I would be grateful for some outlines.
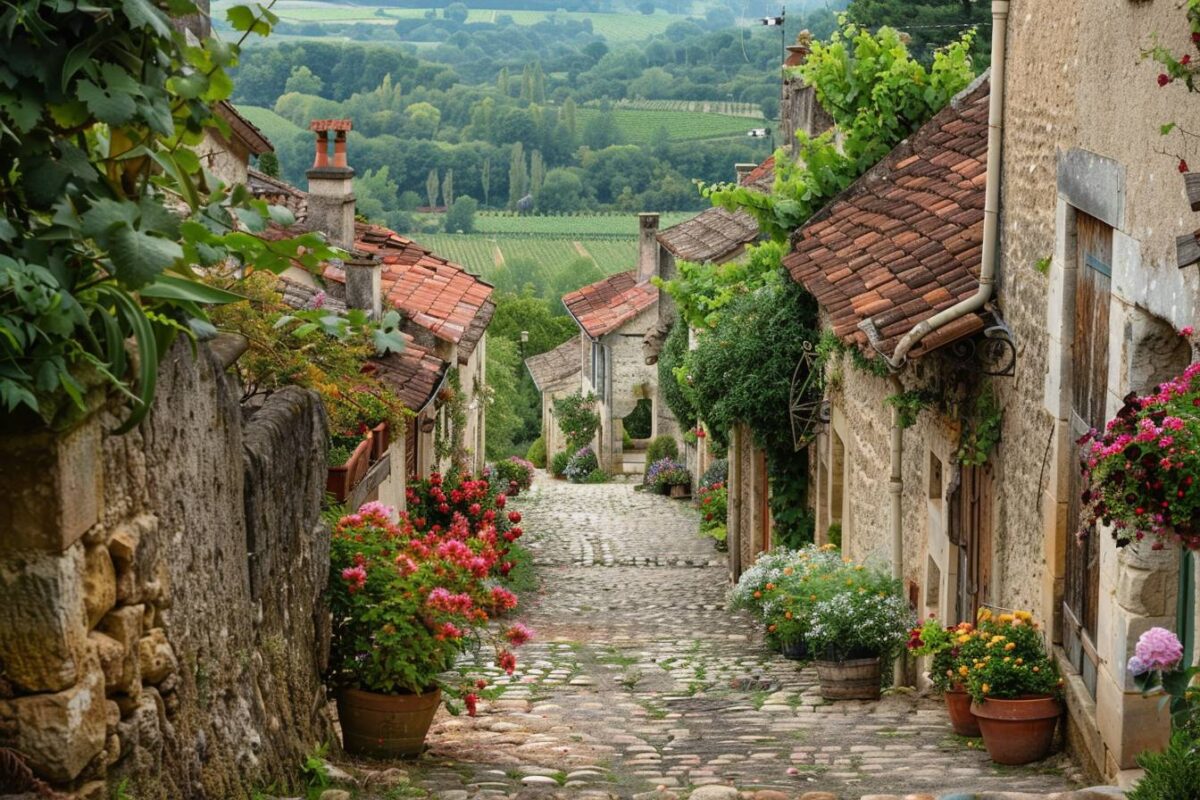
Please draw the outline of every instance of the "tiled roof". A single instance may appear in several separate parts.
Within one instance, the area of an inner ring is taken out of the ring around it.
[[[481,338],[495,306],[490,300],[493,287],[465,269],[438,256],[409,239],[384,227],[356,222],[355,250],[373,256],[383,264],[382,289],[386,303],[400,310],[408,319],[433,333],[440,338],[457,344],[469,354]],[[344,282],[344,274],[339,267],[331,265],[324,271],[327,278]]]
[[[706,261],[720,262],[737,254],[749,243],[755,241],[759,234],[758,224],[751,215],[742,210],[732,211],[719,207],[711,207],[693,217],[661,231],[656,239],[677,258],[702,263]],[[742,179],[741,184],[767,193],[771,190],[774,180],[774,157],[772,156],[757,166]]]
[[[783,260],[794,279],[803,284],[829,314],[835,335],[865,348],[871,343],[859,324],[870,319],[879,337],[874,346],[890,356],[900,338],[919,322],[976,292],[981,258],[987,150],[989,82],[985,79],[976,82],[793,235],[793,251]],[[972,313],[924,338],[911,355],[916,356],[983,329],[983,318]]]
[[[535,384],[541,392],[554,384],[564,381],[581,372],[581,337],[576,336],[547,352],[526,358],[525,363]]]
[[[401,400],[410,410],[419,413],[434,399],[447,373],[448,363],[417,343],[406,332],[403,336],[406,347],[402,352],[390,354],[372,359],[372,363],[377,366],[375,376],[395,391]]]
[[[637,283],[634,270],[617,274],[596,282],[566,295],[562,299],[568,311],[586,333],[594,339],[598,338],[616,329],[653,305],[658,300],[658,289],[650,283]]]
[[[392,353],[371,359],[369,363],[375,366],[375,375],[390,387],[410,410],[421,412],[433,398],[441,384],[449,365],[425,348],[419,345],[410,334],[401,332],[406,348],[399,353]],[[284,303],[296,309],[321,308],[340,313],[346,311],[344,302],[322,290],[282,276],[278,281]]]
[[[257,198],[264,200],[270,204],[288,208],[294,215],[298,223],[304,222],[307,218],[308,208],[307,193],[278,178],[272,177],[254,169],[249,169],[247,186]]]
[[[250,152],[255,155],[261,155],[267,152],[273,152],[274,148],[272,144],[262,131],[239,112],[233,104],[227,101],[219,101],[215,107],[216,113],[230,125],[231,132],[236,136],[244,141]]]

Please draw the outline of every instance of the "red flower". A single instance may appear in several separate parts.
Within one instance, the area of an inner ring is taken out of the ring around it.
[[[516,524],[520,522],[522,518],[520,513],[514,510],[508,513],[508,518],[511,523]]]
[[[506,504],[507,498],[505,494],[499,494],[495,499],[495,504],[497,508],[502,509],[504,508]]]
[[[1178,171],[1181,173],[1186,173],[1190,170],[1186,161],[1187,160],[1180,159],[1178,166]]]
[[[512,675],[517,665],[516,657],[509,651],[505,650],[499,653],[497,660],[498,665],[509,675]]]
[[[1184,54],[1179,61],[1180,65],[1184,66],[1188,66],[1190,63],[1190,54]]]
[[[468,693],[463,699],[468,715],[473,717],[476,716],[478,698],[476,694],[472,693]]]
[[[507,561],[500,564],[500,569],[501,575],[506,577],[509,573],[513,567],[513,563]]]
[[[478,679],[476,682],[476,688],[481,690],[487,687],[487,681],[483,679]]]
[[[1171,79],[1168,75],[1164,73],[1159,73],[1157,80],[1159,87],[1164,87],[1170,83]]]

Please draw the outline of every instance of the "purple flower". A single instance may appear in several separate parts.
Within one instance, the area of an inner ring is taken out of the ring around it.
[[[1129,661],[1131,672],[1135,661],[1144,670],[1170,671],[1178,665],[1183,656],[1183,649],[1178,637],[1172,632],[1162,627],[1155,627],[1148,630],[1140,636],[1135,649],[1135,657]]]
[[[1133,675],[1140,675],[1148,671],[1148,668],[1142,660],[1136,656],[1132,656],[1128,661],[1127,669]]]

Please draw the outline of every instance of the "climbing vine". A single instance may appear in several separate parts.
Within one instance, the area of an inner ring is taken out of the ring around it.
[[[689,429],[695,428],[698,420],[698,411],[686,375],[680,376],[681,371],[686,373],[685,359],[688,353],[689,328],[685,321],[677,321],[672,327],[663,345],[657,366],[658,374],[658,382],[665,402],[673,415],[682,427]]]
[[[560,429],[566,438],[568,451],[573,453],[591,442],[601,422],[599,414],[595,410],[597,399],[592,392],[585,396],[578,391],[555,401],[554,408]]]
[[[993,387],[989,381],[979,389],[963,418],[963,432],[956,454],[957,461],[965,465],[979,467],[987,462],[1001,437],[1003,414]]]
[[[1142,52],[1142,58],[1150,58],[1161,66],[1162,70],[1157,76],[1157,83],[1160,88],[1179,82],[1186,86],[1189,92],[1199,91],[1200,61],[1193,60],[1193,54],[1189,52],[1178,54],[1155,41],[1154,46]],[[1193,49],[1200,51],[1200,0],[1187,0],[1186,18],[1188,23]],[[1160,133],[1164,136],[1177,134],[1183,137],[1185,145],[1200,139],[1200,131],[1185,130],[1175,122],[1167,122],[1161,126]],[[1190,170],[1184,154],[1177,154],[1179,171],[1184,174]]]
[[[435,429],[434,454],[439,461],[450,460],[453,465],[465,460],[466,452],[461,442],[467,421],[465,398],[462,391],[459,370],[453,367],[448,373],[446,382],[440,393],[442,418]]]

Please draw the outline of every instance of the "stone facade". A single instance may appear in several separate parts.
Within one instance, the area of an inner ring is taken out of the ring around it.
[[[127,776],[131,793],[148,798],[222,798],[247,795],[253,787],[289,778],[302,755],[332,735],[320,679],[327,628],[320,599],[328,569],[328,533],[318,518],[325,477],[326,422],[317,395],[298,389],[280,390],[246,420],[220,360],[203,344],[194,358],[190,346],[179,342],[163,362],[154,408],[137,430],[121,436],[109,433],[120,421],[105,409],[65,436],[40,433],[4,439],[0,471],[3,494],[20,507],[29,499],[46,510],[44,517],[8,519],[17,535],[0,555],[0,745],[16,748],[40,777],[81,797],[107,797],[111,786]]]

